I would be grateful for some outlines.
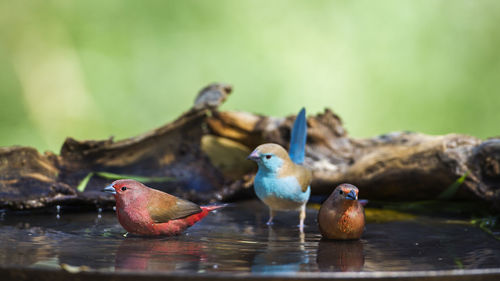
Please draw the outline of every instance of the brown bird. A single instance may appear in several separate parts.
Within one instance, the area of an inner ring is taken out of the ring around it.
[[[358,188],[350,184],[345,183],[336,187],[333,192],[322,205],[319,211],[318,216],[319,229],[323,237],[329,239],[345,240],[354,239],[359,239],[364,230],[365,222],[365,217],[363,205],[358,200]]]

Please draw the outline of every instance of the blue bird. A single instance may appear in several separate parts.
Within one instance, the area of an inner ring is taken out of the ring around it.
[[[300,221],[299,226],[301,231],[303,231],[305,216],[306,218],[306,204],[310,196],[310,184],[312,180],[312,174],[310,170],[300,164],[304,163],[305,153],[305,148],[307,133],[307,125],[304,107],[297,116],[292,129],[290,144],[290,154],[282,146],[272,143],[263,144],[257,147],[247,158],[254,161],[258,164],[258,171],[254,180],[254,187],[257,197],[269,207],[269,216],[268,225],[272,224],[275,211],[300,210]]]

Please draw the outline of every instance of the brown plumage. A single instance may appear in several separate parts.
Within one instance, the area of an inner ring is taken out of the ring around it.
[[[200,207],[196,204],[192,202],[173,196],[164,192],[159,191],[151,188],[146,190],[149,194],[148,197],[148,201],[147,208],[150,215],[154,222],[159,223],[167,222],[167,221],[186,217],[190,215],[198,213],[202,211]]]
[[[345,183],[338,186],[322,205],[318,214],[318,222],[320,231],[323,237],[329,239],[337,239],[341,240],[354,239],[359,239],[364,231],[365,223],[365,218],[364,209],[358,200],[358,189],[353,185]]]
[[[310,195],[310,185],[312,178],[311,171],[302,165],[293,162],[288,153],[284,148],[277,144],[269,143],[258,146],[247,158],[258,163],[259,168],[254,181],[254,189],[258,198],[264,202],[269,208],[270,215],[267,224],[271,224],[276,211],[289,210],[300,210],[299,221],[299,226],[302,231],[306,214],[306,204]]]
[[[291,176],[296,177],[300,185],[303,192],[305,192],[310,184],[312,180],[312,174],[310,170],[303,166],[299,164],[294,163],[290,158],[288,152],[281,146],[277,144],[271,143],[266,143],[268,144],[263,144],[257,147],[255,150],[262,154],[273,154],[284,160],[283,162],[283,166],[279,169],[278,176],[280,178]]]

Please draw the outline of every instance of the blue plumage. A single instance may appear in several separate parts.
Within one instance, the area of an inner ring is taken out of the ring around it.
[[[305,206],[310,196],[311,191],[310,186],[312,175],[308,169],[300,164],[304,162],[305,154],[305,144],[307,136],[307,125],[305,115],[305,109],[303,108],[298,115],[294,123],[291,134],[290,149],[290,154],[281,145],[270,143],[260,145],[250,154],[248,158],[256,162],[259,168],[254,181],[254,188],[257,196],[269,207],[270,213],[268,224],[271,224],[275,211],[286,210],[300,210],[300,228],[302,231],[305,217]]]
[[[302,108],[297,116],[292,129],[291,134],[289,154],[291,159],[294,163],[301,164],[304,162],[305,154],[305,148],[307,136],[307,125],[305,108]]]
[[[301,185],[294,176],[290,176],[281,178],[278,178],[266,172],[262,172],[259,170],[254,183],[256,196],[268,205],[272,206],[276,210],[297,210],[308,201],[310,194],[310,186],[303,192]]]

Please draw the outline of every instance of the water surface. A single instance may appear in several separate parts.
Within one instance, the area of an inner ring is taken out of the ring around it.
[[[0,263],[2,267],[61,268],[60,264],[109,271],[123,270],[173,272],[181,273],[234,272],[270,273],[357,271],[406,271],[496,268],[500,266],[500,242],[481,230],[463,221],[451,221],[444,218],[419,217],[414,219],[381,223],[368,223],[362,239],[358,241],[323,241],[315,223],[317,210],[308,207],[305,231],[301,234],[298,229],[298,213],[279,213],[272,228],[265,225],[268,213],[266,207],[256,200],[232,204],[208,216],[179,236],[151,238],[124,236],[125,231],[118,223],[114,212],[67,213],[63,210],[57,219],[56,214],[35,215],[3,214],[0,219]]]

